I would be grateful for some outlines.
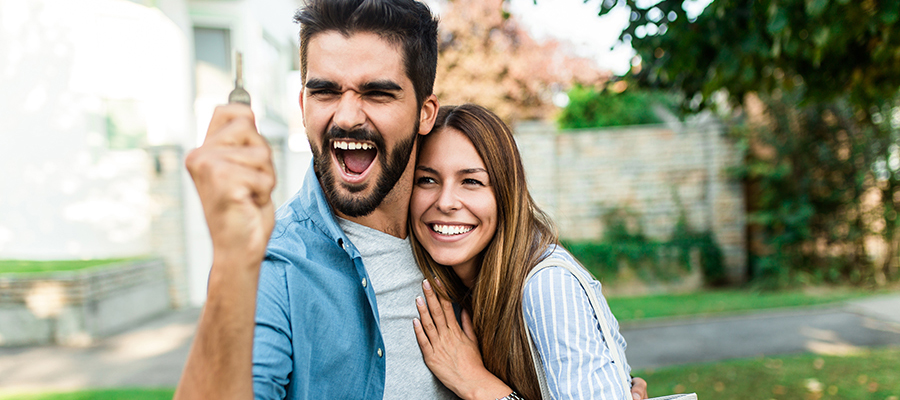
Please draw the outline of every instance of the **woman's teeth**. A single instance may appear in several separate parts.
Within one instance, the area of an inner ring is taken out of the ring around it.
[[[347,150],[366,150],[374,148],[374,146],[370,144],[361,142],[343,141],[334,141],[332,146],[336,149]]]
[[[438,233],[445,235],[456,235],[465,233],[470,231],[475,228],[472,226],[446,225],[434,224],[432,226],[432,230]]]

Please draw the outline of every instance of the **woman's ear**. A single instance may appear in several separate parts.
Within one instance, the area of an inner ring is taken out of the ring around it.
[[[438,101],[436,95],[432,94],[426,98],[420,111],[419,129],[418,133],[421,135],[427,135],[433,128],[436,118],[437,112],[440,106]]]

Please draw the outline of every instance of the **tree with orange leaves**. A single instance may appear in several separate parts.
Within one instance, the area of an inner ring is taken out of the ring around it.
[[[506,4],[501,0],[456,0],[443,3],[439,35],[440,49],[435,91],[442,104],[478,103],[492,110],[508,122],[532,119],[551,119],[557,110],[552,101],[553,94],[567,91],[575,82],[589,87],[598,85],[608,80],[612,73],[599,70],[591,60],[566,55],[560,43],[553,40],[538,44],[505,9]]]

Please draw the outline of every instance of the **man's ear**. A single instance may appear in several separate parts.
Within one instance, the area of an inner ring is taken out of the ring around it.
[[[306,127],[306,123],[304,103],[304,95],[305,89],[306,88],[302,89],[299,95],[299,104],[301,112],[301,116],[302,124],[304,128]]]
[[[436,95],[432,94],[424,100],[420,113],[419,129],[418,133],[421,135],[427,135],[432,129],[435,123],[437,113],[440,106],[438,101]]]

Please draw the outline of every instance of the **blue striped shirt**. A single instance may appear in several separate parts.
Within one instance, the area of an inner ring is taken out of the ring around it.
[[[598,399],[621,400],[630,392],[630,388],[623,387],[608,348],[603,338],[599,324],[586,293],[575,276],[564,267],[547,267],[534,275],[525,285],[523,295],[524,318],[543,363],[550,392],[555,399]],[[588,272],[580,269],[591,285],[602,305],[602,311],[612,331],[610,336],[618,343],[619,356],[623,363],[626,374],[630,374],[631,369],[626,360],[624,352],[626,347],[625,338],[620,334],[618,324],[601,292],[601,284],[592,278]],[[550,257],[564,257],[574,264],[579,265],[570,254],[558,246]]]

